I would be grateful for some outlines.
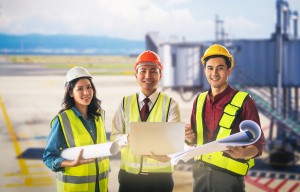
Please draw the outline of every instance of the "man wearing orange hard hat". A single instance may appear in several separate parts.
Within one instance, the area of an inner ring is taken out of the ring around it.
[[[148,50],[141,53],[137,58],[137,60],[134,66],[136,79],[141,89],[136,93],[124,97],[114,117],[112,125],[111,141],[122,140],[126,145],[121,150],[121,164],[118,178],[119,180],[119,192],[141,192],[139,191],[148,192],[172,192],[174,184],[172,176],[174,168],[169,161],[170,159],[166,156],[159,156],[154,154],[150,156],[145,156],[131,155],[128,144],[130,140],[129,133],[129,122],[137,122],[141,121],[150,122],[180,122],[180,114],[178,105],[175,100],[163,93],[158,91],[158,85],[161,79],[163,66],[158,55],[152,51]],[[148,110],[148,113],[143,112]]]
[[[191,124],[186,126],[185,135],[186,143],[192,145],[202,145],[223,138],[240,131],[239,126],[242,121],[247,120],[252,120],[260,126],[260,120],[257,108],[255,102],[248,93],[236,90],[228,84],[228,79],[235,64],[233,57],[227,49],[227,48],[219,44],[212,44],[206,51],[201,59],[204,69],[204,73],[210,86],[210,90],[202,93],[198,95],[194,102],[191,117]],[[261,137],[254,143],[248,146],[228,147],[228,150],[221,152],[216,152],[194,157],[195,162],[193,168],[193,192],[218,192],[245,191],[244,177],[248,171],[254,164],[254,158],[260,156],[262,152],[264,144],[264,136],[262,131]]]

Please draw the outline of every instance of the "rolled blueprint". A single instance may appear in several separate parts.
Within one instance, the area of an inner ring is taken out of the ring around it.
[[[199,146],[192,147],[184,151],[168,155],[171,159],[171,163],[173,164],[177,164],[179,160],[187,161],[192,158],[201,155],[214,152],[227,150],[226,146],[244,146],[249,145],[254,143],[260,138],[261,134],[261,129],[258,124],[253,121],[249,120],[242,121],[239,126],[241,132],[237,133],[236,133],[224,138]]]
[[[78,156],[81,149],[84,149],[83,154],[83,158],[85,159],[94,158],[105,157],[115,155],[120,151],[120,144],[117,142],[109,142],[105,143],[92,145],[83,146],[79,147],[75,147],[64,149],[61,153],[61,157],[62,157],[68,160],[75,160]]]

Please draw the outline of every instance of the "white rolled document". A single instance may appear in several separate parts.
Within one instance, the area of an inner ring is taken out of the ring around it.
[[[246,120],[241,122],[239,126],[240,130],[240,132],[233,134],[229,136],[200,146],[192,147],[184,151],[168,155],[171,159],[171,163],[175,165],[176,164],[177,164],[179,160],[184,160],[182,161],[186,162],[192,158],[201,155],[214,152],[227,150],[226,146],[244,146],[249,145],[254,143],[260,138],[261,134],[261,129],[258,124],[253,121],[249,120]]]
[[[116,142],[109,142],[105,143],[92,145],[83,146],[79,147],[75,147],[64,149],[61,153],[61,157],[62,157],[68,160],[75,160],[78,156],[81,149],[84,149],[83,154],[83,158],[85,159],[94,158],[105,157],[115,155],[120,151],[120,147],[121,147],[120,143]]]
[[[261,129],[258,124],[253,121],[249,120],[245,120],[239,124],[240,132],[221,139],[216,141],[211,142],[200,146],[192,147],[180,152],[168,155],[171,159],[171,164],[177,164],[179,160],[187,161],[196,156],[214,152],[227,150],[226,146],[244,146],[252,144],[256,142],[260,138],[261,134]],[[81,149],[84,149],[83,154],[83,159],[105,157],[115,155],[120,151],[121,147],[126,144],[121,139],[115,142],[110,142],[99,144],[85,146],[69,148],[65,149],[61,152],[61,157],[70,160],[75,160],[78,156]]]

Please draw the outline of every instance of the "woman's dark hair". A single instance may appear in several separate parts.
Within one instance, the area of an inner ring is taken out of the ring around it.
[[[59,112],[60,113],[64,111],[72,108],[75,104],[74,98],[70,96],[70,94],[73,90],[78,80],[82,79],[82,78],[87,78],[90,82],[92,86],[93,92],[94,92],[90,105],[88,105],[88,112],[87,110],[88,116],[92,117],[101,116],[101,100],[99,100],[96,96],[96,90],[91,78],[86,77],[82,77],[73,80],[66,85],[64,97],[61,104],[62,108]]]
[[[227,57],[223,55],[213,55],[211,56],[207,56],[209,57],[205,58],[204,62],[204,66],[206,66],[206,62],[210,59],[213,58],[220,57],[225,59],[225,62],[229,70],[231,67],[231,60]]]

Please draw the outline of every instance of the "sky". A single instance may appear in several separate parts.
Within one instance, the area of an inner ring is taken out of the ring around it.
[[[215,22],[217,15],[223,22],[223,27],[229,39],[268,39],[275,30],[276,18],[276,0],[0,0],[0,33],[21,35],[22,34],[63,34],[82,35],[105,36],[116,38],[122,38],[136,40],[144,40],[145,35],[149,32],[157,32],[166,39],[175,37],[189,41],[202,41],[215,39]],[[287,0],[291,11],[297,10],[300,14],[300,0]],[[298,32],[300,23],[298,20]]]

